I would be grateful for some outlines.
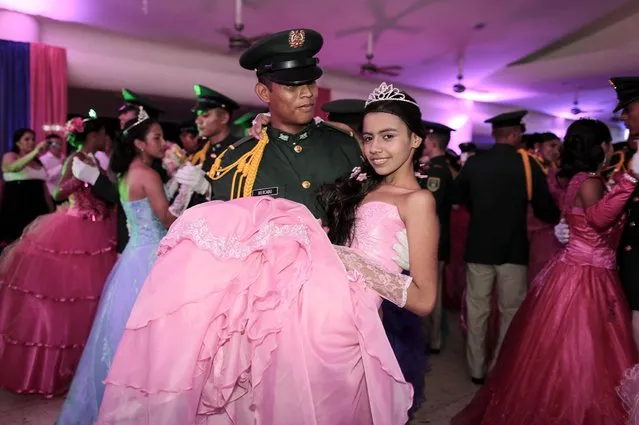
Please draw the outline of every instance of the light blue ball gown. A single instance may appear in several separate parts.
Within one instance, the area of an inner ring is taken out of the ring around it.
[[[107,375],[131,311],[141,288],[156,258],[156,253],[160,242],[166,233],[166,229],[154,214],[147,198],[135,201],[121,201],[128,223],[130,238],[126,247],[107,279],[90,335],[58,421],[56,425],[89,425],[95,423],[104,392],[103,381]]]

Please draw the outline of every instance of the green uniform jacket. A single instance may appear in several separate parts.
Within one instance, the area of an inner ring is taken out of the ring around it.
[[[428,176],[420,181],[421,186],[432,193],[436,201],[437,214],[439,219],[440,227],[440,235],[438,253],[438,257],[440,261],[448,261],[450,254],[450,219],[452,204],[452,190],[454,180],[447,163],[445,154],[437,157],[431,158],[427,166],[423,172]]]
[[[318,218],[323,218],[323,212],[316,198],[320,187],[350,173],[354,167],[361,163],[359,145],[353,136],[326,123],[321,122],[312,124],[299,133],[294,135],[271,128],[266,129],[270,140],[265,148],[258,170],[251,196],[268,196],[283,198],[303,204]],[[232,171],[213,183],[214,200],[230,200],[231,188],[234,172]],[[222,161],[222,167],[230,165],[256,145],[257,140],[252,139],[226,152]]]

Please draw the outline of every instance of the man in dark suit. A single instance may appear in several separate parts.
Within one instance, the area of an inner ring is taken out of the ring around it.
[[[438,280],[437,296],[434,308],[427,320],[431,353],[439,353],[442,346],[442,323],[444,315],[442,301],[443,284],[445,263],[449,260],[450,252],[450,217],[452,205],[452,197],[453,177],[446,158],[446,150],[451,137],[452,128],[439,123],[423,121],[423,125],[426,132],[426,137],[424,141],[424,154],[430,159],[423,170],[424,178],[420,179],[420,184],[426,189],[432,192],[435,198],[437,206],[437,213],[440,224],[440,236],[438,252],[439,257]]]
[[[481,155],[470,157],[457,178],[458,199],[468,208],[471,215],[465,257],[467,265],[467,312],[468,332],[467,359],[473,382],[482,384],[485,374],[485,339],[494,283],[497,282],[500,316],[500,334],[495,359],[511,320],[527,294],[527,265],[528,261],[527,212],[529,200],[536,216],[547,223],[558,223],[560,213],[549,191],[544,174],[535,161],[525,161],[523,156],[518,153],[524,127],[521,121],[527,112],[518,111],[497,116],[486,121],[492,125],[495,145]],[[531,175],[532,197],[528,199],[527,175]]]

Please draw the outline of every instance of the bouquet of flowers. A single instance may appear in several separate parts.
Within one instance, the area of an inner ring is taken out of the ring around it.
[[[169,147],[166,151],[164,156],[162,160],[162,166],[169,174],[171,177],[186,161],[186,155],[184,151],[179,145],[171,142]]]

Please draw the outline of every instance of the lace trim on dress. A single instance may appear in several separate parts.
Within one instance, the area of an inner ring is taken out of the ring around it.
[[[362,278],[368,287],[375,291],[383,298],[402,308],[406,305],[408,288],[413,279],[409,276],[391,273],[386,271],[377,265],[371,260],[367,259],[362,255],[350,248],[342,246],[334,246],[334,247],[344,266],[348,274],[357,276]]]
[[[306,224],[285,225],[267,224],[260,229],[258,233],[247,242],[239,240],[235,237],[217,237],[212,235],[206,219],[198,218],[193,221],[179,220],[172,225],[167,235],[161,242],[158,251],[158,257],[165,254],[184,240],[190,240],[199,248],[209,251],[218,258],[244,259],[252,253],[264,247],[274,239],[282,237],[292,237],[306,248],[310,249],[310,240]]]

